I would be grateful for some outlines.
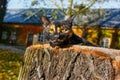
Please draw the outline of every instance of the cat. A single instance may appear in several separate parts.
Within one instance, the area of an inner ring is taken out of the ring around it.
[[[46,39],[49,43],[51,47],[57,47],[55,46],[64,47],[68,45],[80,44],[84,45],[93,46],[97,46],[93,44],[83,38],[80,37],[75,34],[72,29],[73,23],[73,21],[74,17],[72,17],[66,20],[60,21],[53,21],[53,22],[48,19],[47,17],[43,16],[40,18],[42,22],[44,27],[44,31],[43,32],[45,36],[45,41]]]

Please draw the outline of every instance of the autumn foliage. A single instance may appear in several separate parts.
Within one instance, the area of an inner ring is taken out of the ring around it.
[[[17,80],[20,67],[22,63],[23,57],[23,55],[21,54],[14,53],[10,51],[0,49],[0,80]]]

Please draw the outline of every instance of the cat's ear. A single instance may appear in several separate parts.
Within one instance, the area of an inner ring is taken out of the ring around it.
[[[71,16],[66,20],[70,23],[73,24],[73,22],[75,18],[75,16]]]
[[[42,22],[45,28],[46,27],[47,27],[48,24],[49,26],[50,22],[50,21],[47,17],[43,16],[41,17],[40,18],[40,19]]]

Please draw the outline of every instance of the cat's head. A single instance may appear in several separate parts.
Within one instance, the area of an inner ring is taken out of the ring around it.
[[[49,36],[48,40],[51,46],[53,47],[58,46],[62,46],[65,42],[67,40],[71,37],[73,33],[72,30],[72,24],[73,18],[68,19],[63,21],[52,21],[54,22],[51,21],[47,18],[43,16],[42,15],[41,20],[43,23],[44,29],[47,36]]]

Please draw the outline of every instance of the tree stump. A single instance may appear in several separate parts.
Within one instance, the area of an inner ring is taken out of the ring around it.
[[[43,45],[35,45],[27,48],[25,53],[24,55],[24,59],[22,67],[21,67],[18,80],[120,80],[120,50],[110,49],[101,48],[97,47],[91,47],[78,45],[74,45],[66,48],[51,48],[48,43]]]

